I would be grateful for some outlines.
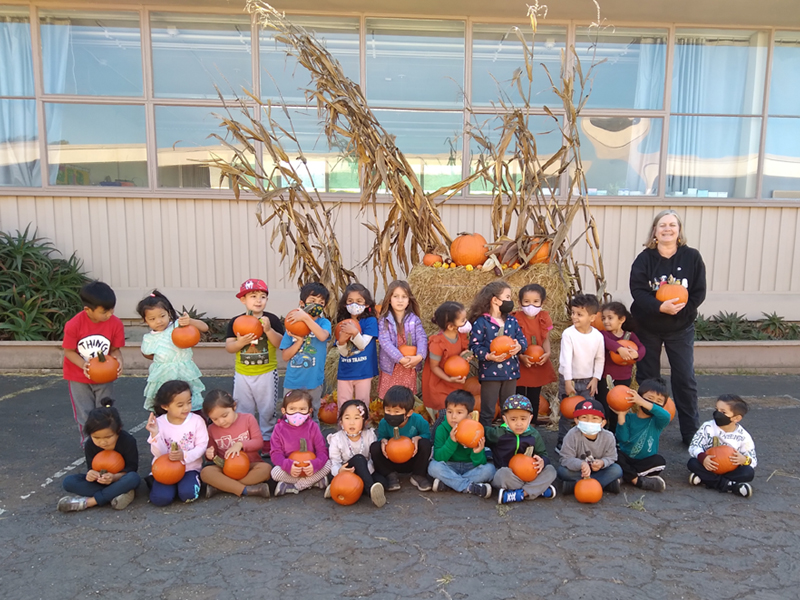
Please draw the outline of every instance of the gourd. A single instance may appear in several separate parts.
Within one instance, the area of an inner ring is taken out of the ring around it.
[[[582,503],[597,503],[602,499],[603,493],[603,488],[599,481],[590,477],[588,478],[584,478],[576,482],[574,490],[575,499]]]
[[[252,333],[256,339],[260,338],[263,333],[263,328],[261,322],[255,317],[251,315],[241,315],[234,320],[232,328],[236,335],[242,337]]]
[[[222,468],[223,474],[235,480],[239,480],[246,476],[250,470],[250,461],[248,457],[244,452],[240,452],[239,454],[226,459],[220,457],[216,457],[212,460],[216,465]]]
[[[413,457],[415,449],[413,442],[410,438],[399,434],[399,428],[394,428],[394,436],[388,440],[385,448],[386,454],[389,460],[397,464],[402,464],[407,462]]]
[[[288,456],[289,459],[298,463],[301,468],[307,468],[312,460],[316,459],[316,454],[308,450],[307,442],[305,438],[300,438],[300,449],[293,452]]]
[[[453,261],[456,265],[461,266],[470,265],[474,267],[482,265],[486,260],[486,240],[482,235],[475,233],[476,234],[461,233],[452,243],[450,249],[450,254]]]
[[[357,502],[360,498],[363,492],[364,486],[363,480],[354,473],[342,469],[331,481],[330,488],[331,498],[337,503],[344,506],[351,505]]]
[[[120,453],[114,450],[103,450],[93,457],[91,466],[92,470],[98,471],[102,474],[105,473],[116,474],[123,470],[125,466],[125,462],[124,459]]]
[[[454,355],[447,358],[444,362],[443,369],[446,374],[451,377],[465,377],[469,375],[470,365],[468,361],[459,355]],[[478,394],[481,392],[478,388]]]
[[[92,357],[89,361],[88,371],[89,377],[94,383],[101,384],[109,383],[117,379],[118,375],[119,362],[112,356],[107,356],[101,351],[96,356]]]
[[[478,422],[478,411],[473,411],[469,416],[458,423],[457,426],[455,438],[458,443],[473,449],[477,447],[481,439],[485,434],[483,425]]]
[[[171,336],[173,344],[179,348],[186,349],[195,346],[200,340],[201,335],[199,330],[193,325],[190,324],[185,326],[176,326],[173,330]]]
[[[610,375],[607,375],[606,379],[609,390],[606,399],[608,406],[616,412],[621,412],[626,411],[630,408],[631,402],[628,397],[632,391],[628,386],[620,385],[614,385]]]
[[[285,330],[295,337],[303,338],[309,334],[310,330],[307,324],[302,321],[295,321],[290,323],[286,318],[284,324]],[[296,312],[302,312],[301,309],[294,309],[287,314],[287,317]]]
[[[163,454],[154,461],[151,468],[153,477],[156,481],[165,485],[173,485],[178,483],[185,475],[185,465],[180,461],[174,461],[170,459],[168,454]],[[170,447],[170,451],[174,451],[178,450],[178,444],[173,441]]]
[[[510,353],[515,341],[509,336],[502,335],[494,338],[490,345],[490,351],[496,355],[499,356]]]
[[[524,482],[532,482],[538,476],[539,472],[536,466],[536,462],[533,457],[534,446],[529,446],[524,453],[514,455],[509,462],[509,467],[516,476]]]

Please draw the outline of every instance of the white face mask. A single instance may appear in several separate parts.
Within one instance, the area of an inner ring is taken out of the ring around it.
[[[598,423],[592,422],[579,421],[577,425],[581,432],[587,435],[595,435],[599,433],[602,429],[602,424]]]
[[[366,309],[365,305],[354,303],[346,305],[347,310],[350,315],[355,316],[361,315]]]
[[[465,324],[457,328],[458,332],[461,333],[466,334],[470,333],[472,329],[472,325],[468,320]]]
[[[526,316],[530,317],[534,317],[543,309],[539,306],[528,305],[522,307],[522,310]]]

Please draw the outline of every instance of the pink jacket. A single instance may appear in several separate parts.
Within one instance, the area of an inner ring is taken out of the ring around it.
[[[310,462],[315,472],[319,471],[329,460],[325,442],[319,427],[310,417],[303,425],[296,427],[289,424],[284,417],[281,417],[275,426],[270,441],[270,455],[273,465],[281,468],[288,473],[294,464],[288,457],[291,453],[300,449],[300,440],[305,438],[308,451],[313,452],[317,457]]]

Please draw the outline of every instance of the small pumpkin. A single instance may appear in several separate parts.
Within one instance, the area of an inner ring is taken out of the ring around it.
[[[717,465],[713,472],[720,474],[724,474],[736,469],[739,466],[735,464],[730,460],[736,451],[733,447],[723,444],[718,437],[715,436],[712,441],[712,447],[706,450],[706,455],[713,458]]]
[[[190,324],[185,326],[176,326],[173,330],[171,336],[173,344],[179,348],[186,349],[195,346],[200,340],[201,335],[199,330],[193,325]]]
[[[242,337],[252,333],[256,339],[260,338],[263,333],[263,328],[261,322],[255,317],[251,315],[241,315],[234,320],[232,328],[235,334]]]
[[[584,396],[577,395],[566,397],[561,400],[560,407],[560,411],[563,416],[567,419],[574,419],[574,412],[577,406],[577,404],[585,400]]]
[[[606,397],[607,404],[612,409],[617,412],[627,411],[631,405],[631,401],[629,400],[629,396],[632,391],[628,386],[620,385],[614,385],[610,375],[607,375],[607,381],[609,390]]]
[[[490,351],[498,356],[510,353],[514,344],[514,340],[509,336],[502,335],[494,338],[490,345]]]
[[[619,353],[615,351],[610,351],[610,357],[613,363],[619,365],[623,366],[627,366],[635,364],[636,360],[628,360],[622,359]],[[638,348],[635,342],[634,342],[629,339],[620,339],[622,340],[617,340],[620,346],[622,346],[628,349],[638,351]],[[627,337],[630,334],[626,334]]]
[[[436,263],[442,263],[444,259],[441,255],[437,254],[428,253],[423,256],[423,262],[422,260],[424,266],[432,266]]]
[[[686,303],[689,297],[688,290],[683,285],[676,283],[665,283],[660,286],[656,292],[656,299],[662,302],[674,299],[678,301],[678,303]]]
[[[602,321],[602,317],[600,311],[594,315],[590,324],[593,327],[599,331],[606,331]]]
[[[321,422],[332,425],[336,424],[338,420],[338,403],[334,400],[333,400],[322,403],[318,412],[318,417]]]
[[[541,264],[550,262],[550,254],[551,244],[550,240],[542,240],[542,238],[534,238],[531,244],[531,250],[541,243],[541,245],[530,260],[528,264]]]
[[[403,464],[409,461],[413,457],[415,449],[413,442],[409,437],[399,435],[399,428],[394,428],[394,433],[393,437],[389,439],[385,447],[386,454],[389,460],[397,464]]]
[[[302,338],[310,334],[310,330],[307,324],[301,321],[290,322],[285,318],[284,323],[285,330],[295,337]],[[290,311],[287,315],[287,317],[292,314],[302,312],[300,308]]]
[[[288,457],[291,460],[297,462],[300,467],[303,468],[308,467],[312,460],[316,459],[315,453],[308,450],[307,442],[305,438],[300,438],[300,449],[292,452]]]
[[[215,457],[213,462],[222,468],[223,474],[235,480],[239,480],[246,476],[250,470],[250,462],[249,458],[244,452],[240,452],[237,456],[231,456],[230,458],[224,459],[220,457]]]
[[[486,260],[486,240],[482,235],[478,234],[461,233],[452,243],[450,249],[450,255],[453,262],[458,266],[462,266],[471,265],[475,267],[482,265]]]
[[[88,368],[89,378],[95,383],[100,384],[109,383],[117,379],[118,375],[119,362],[112,356],[105,356],[102,351],[90,359]]]
[[[463,389],[478,398],[480,398],[481,390],[481,384],[477,376],[468,377],[463,385]]]
[[[473,449],[477,447],[481,439],[485,434],[483,425],[478,422],[478,414],[475,410],[469,417],[464,419],[457,424],[455,439],[460,444]]]
[[[529,446],[524,453],[514,455],[509,462],[509,467],[516,476],[524,482],[531,482],[535,480],[539,473],[536,467],[536,463],[532,455],[534,448]]]
[[[674,401],[671,397],[668,397],[663,408],[670,414],[670,422],[673,420],[676,414],[676,407]]]
[[[603,493],[603,488],[599,481],[590,477],[588,478],[584,478],[576,482],[574,490],[575,499],[582,503],[597,503],[602,499]]]
[[[406,345],[401,345],[398,349],[404,357],[411,357],[416,356],[417,352],[416,346]]]
[[[539,361],[545,353],[544,347],[538,345],[530,344],[526,349],[524,353],[527,356],[535,363]]]
[[[470,365],[468,361],[459,355],[454,355],[449,357],[445,360],[442,368],[447,375],[451,377],[465,377],[469,375]]]
[[[334,331],[334,337],[337,342],[341,333],[341,326],[346,322],[353,323],[356,328],[358,333],[361,333],[361,328],[359,322],[355,319],[345,319],[336,324]]]
[[[178,483],[185,476],[185,465],[180,461],[174,461],[170,459],[168,454],[164,454],[156,458],[152,464],[151,469],[153,477],[156,481],[165,485],[173,485]],[[174,451],[178,449],[177,443],[173,442],[169,450]]]
[[[539,401],[538,412],[538,416],[549,416],[551,409],[550,403],[544,395],[540,395]]]
[[[364,489],[364,484],[362,479],[354,473],[342,470],[331,480],[330,489],[331,498],[338,504],[345,506],[351,505],[357,502],[360,498]]]
[[[93,457],[91,466],[92,470],[114,474],[121,472],[125,468],[125,463],[124,459],[120,453],[114,450],[103,450]]]

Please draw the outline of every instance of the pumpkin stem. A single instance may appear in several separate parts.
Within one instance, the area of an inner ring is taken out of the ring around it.
[[[302,452],[306,452],[308,451],[307,442],[305,438],[301,438],[300,441],[300,451]]]
[[[399,432],[399,428],[395,426],[393,436],[394,439],[398,439],[401,437]]]
[[[606,376],[606,380],[607,386],[609,391],[615,387],[613,380],[610,374]]]
[[[471,418],[473,420],[478,421],[479,419],[479,411],[476,410],[471,413],[470,412],[469,418]]]
[[[177,451],[179,448],[177,443],[176,442],[172,442],[170,446],[170,451]]]
[[[717,447],[722,445],[720,440],[719,437],[715,436],[712,439],[712,447]]]
[[[623,339],[626,340],[630,340],[632,335],[631,332],[625,332],[623,336]]]
[[[222,457],[216,456],[215,456],[213,460],[214,464],[221,468],[223,468],[225,463],[224,459]]]
[[[101,364],[102,363],[106,362],[106,358],[103,352],[101,351],[99,351],[97,355],[98,360]]]
[[[102,469],[99,471],[100,475],[103,475],[109,472],[105,469]]]
[[[534,446],[529,446],[526,449],[523,454],[528,457],[533,457],[534,450]]]
[[[531,337],[531,345],[538,345],[537,343],[537,339],[535,335],[534,335],[532,336]]]

